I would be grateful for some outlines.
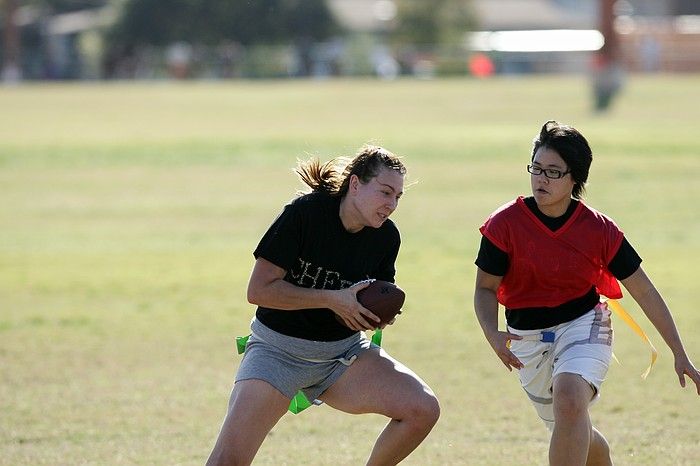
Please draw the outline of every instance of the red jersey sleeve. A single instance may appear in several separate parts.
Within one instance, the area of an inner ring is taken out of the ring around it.
[[[515,200],[500,207],[490,215],[484,223],[478,230],[495,245],[504,252],[508,253],[512,250],[511,239],[511,226],[506,220],[506,211],[514,206],[516,202]]]

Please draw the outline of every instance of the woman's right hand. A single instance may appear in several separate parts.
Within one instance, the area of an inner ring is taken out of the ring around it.
[[[357,299],[357,293],[368,286],[373,280],[366,280],[341,290],[337,290],[334,294],[334,301],[330,307],[331,309],[347,327],[357,331],[368,330],[372,330],[378,328],[380,320],[377,316],[360,304]]]
[[[498,331],[498,310],[499,304],[497,300],[497,292],[503,277],[490,274],[477,267],[477,272],[474,299],[474,305],[477,318],[487,340],[496,354],[510,372],[512,368],[521,369],[523,366],[522,362],[510,351],[510,341],[523,339],[518,335],[507,332]]]
[[[521,336],[507,332],[501,331],[496,331],[486,335],[487,340],[496,354],[509,371],[512,371],[512,368],[521,369],[525,366],[523,364],[510,350],[510,340],[522,340]]]

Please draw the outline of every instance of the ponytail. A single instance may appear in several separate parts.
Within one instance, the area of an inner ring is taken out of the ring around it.
[[[347,193],[351,176],[356,175],[364,185],[379,174],[380,169],[385,168],[398,171],[403,176],[406,172],[406,168],[397,156],[389,151],[378,146],[364,145],[352,160],[345,157],[339,157],[322,164],[319,160],[313,158],[306,161],[299,161],[295,170],[300,179],[314,192],[323,192],[333,196],[343,196]]]

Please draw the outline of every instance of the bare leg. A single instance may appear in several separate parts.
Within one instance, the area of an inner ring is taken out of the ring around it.
[[[348,369],[338,381],[320,397],[328,405],[345,412],[354,414],[369,413],[383,414],[391,419],[377,440],[367,463],[369,465],[395,465],[409,455],[424,439],[438,420],[440,412],[438,401],[430,388],[412,371],[391,357],[383,350],[365,351]]]
[[[265,381],[252,379],[238,382],[234,385],[227,413],[215,445],[207,462],[207,466],[222,465],[250,465],[255,455],[268,433],[285,413],[289,405],[290,400]]]
[[[556,376],[553,383],[553,404],[555,424],[550,444],[549,457],[551,466],[565,465],[570,466],[582,466],[586,464],[592,439],[592,427],[588,411],[588,406],[594,394],[593,390],[583,378],[576,374],[563,373]]]

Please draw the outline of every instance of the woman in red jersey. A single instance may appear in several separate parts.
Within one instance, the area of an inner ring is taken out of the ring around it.
[[[534,141],[531,162],[527,169],[531,177],[532,197],[520,197],[496,210],[481,227],[482,239],[476,263],[477,269],[474,303],[477,318],[489,343],[508,370],[518,369],[521,384],[540,416],[552,433],[549,454],[550,465],[612,465],[609,447],[604,437],[591,423],[588,408],[598,397],[612,354],[612,331],[608,307],[599,297],[618,298],[622,296],[618,279],[636,301],[672,351],[680,385],[685,387],[685,376],[690,377],[700,395],[700,375],[687,355],[667,305],[640,265],[641,259],[614,221],[581,202],[592,159],[592,152],[586,139],[575,128],[548,120]],[[506,308],[507,330],[498,330],[498,303]]]

